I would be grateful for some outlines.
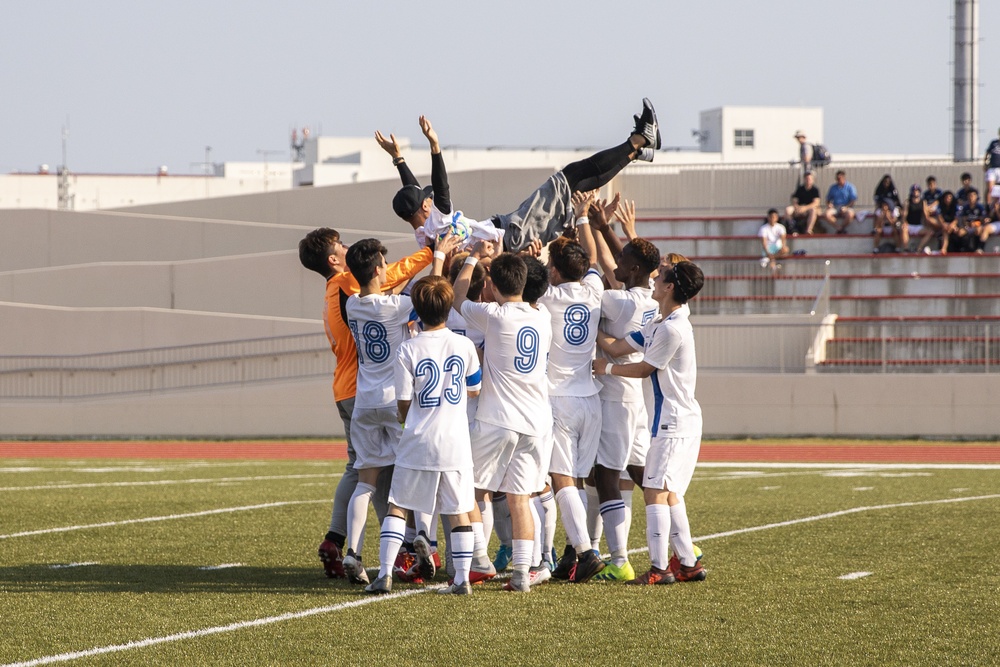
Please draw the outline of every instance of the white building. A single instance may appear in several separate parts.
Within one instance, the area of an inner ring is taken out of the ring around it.
[[[799,145],[793,134],[802,130],[810,144],[823,143],[823,109],[819,107],[740,107],[727,106],[700,112],[699,140],[701,152],[715,154],[722,163],[759,163],[788,161],[797,158]]]

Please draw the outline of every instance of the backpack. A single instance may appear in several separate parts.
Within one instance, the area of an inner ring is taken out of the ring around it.
[[[823,144],[812,144],[812,157],[811,164],[818,167],[827,166],[831,161],[832,157],[828,149]]]

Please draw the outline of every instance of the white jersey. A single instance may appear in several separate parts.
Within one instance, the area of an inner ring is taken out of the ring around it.
[[[494,303],[476,303],[467,301],[462,303],[461,312],[469,326],[485,333],[483,392],[480,398],[476,420],[530,436],[543,436],[551,433],[552,421],[546,374],[546,355],[551,345],[552,338],[548,312],[544,308],[536,309],[523,302],[509,302],[502,305]]]
[[[658,305],[652,298],[652,289],[645,287],[635,287],[628,289],[605,290],[602,297],[600,331],[617,339],[623,339],[631,332],[640,330],[648,323],[654,320],[658,313]],[[642,379],[606,376],[600,376],[602,387],[600,393],[602,400],[626,402],[643,402]],[[613,359],[599,349],[598,356],[615,364],[626,364],[642,361],[642,354],[637,352]]]
[[[503,236],[503,232],[489,221],[484,222],[474,220],[463,215],[461,211],[453,211],[447,214],[441,212],[437,207],[432,205],[431,211],[424,225],[414,230],[417,245],[422,248],[435,241],[454,225],[467,227],[469,234],[468,239],[459,246],[460,250],[473,246],[478,240],[486,240],[496,243],[501,243]]]
[[[395,388],[397,400],[411,401],[401,439],[396,447],[396,465],[415,470],[445,471],[471,469],[473,464],[467,416],[467,392],[480,390],[482,374],[478,356],[474,346],[467,338],[445,329],[424,332],[400,345],[395,363]]]
[[[643,352],[642,360],[657,368],[651,377],[654,396],[654,405],[650,423],[651,437],[670,437],[674,438],[702,436],[702,411],[695,397],[697,369],[693,329],[689,319],[690,310],[683,306],[666,317],[647,324],[642,330],[631,333],[627,339],[632,347]]]
[[[552,344],[549,352],[548,373],[550,396],[564,396],[587,397],[598,393],[601,385],[593,378],[592,363],[595,356],[596,340],[601,313],[603,283],[597,271],[590,269],[581,281],[569,282],[549,287],[539,301],[549,311],[552,333]]]
[[[446,327],[450,330],[458,334],[469,338],[480,352],[484,348],[485,338],[483,332],[469,326],[464,317],[459,313],[451,308],[446,323]]]
[[[410,337],[408,325],[412,315],[412,305],[409,297],[403,296],[374,294],[361,297],[353,294],[346,301],[347,323],[355,339],[358,357],[357,387],[355,401],[355,408],[373,408],[394,407],[396,401],[393,366],[396,353],[401,343]]]
[[[758,233],[758,237],[762,238],[769,247],[775,247],[780,249],[784,244],[787,232],[784,226],[780,224],[771,225],[768,222],[760,227]]]

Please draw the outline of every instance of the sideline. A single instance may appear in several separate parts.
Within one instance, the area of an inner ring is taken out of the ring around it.
[[[323,503],[329,504],[331,499],[315,500],[285,501],[245,506],[223,508],[190,513],[150,517],[72,526],[43,529],[0,535],[0,539],[6,539],[38,535],[125,525],[166,521],[171,520],[206,516],[286,506]]]
[[[78,658],[102,655],[176,641],[195,638],[307,617],[404,597],[422,594],[443,588],[443,584],[425,588],[403,591],[382,596],[366,597],[346,602],[268,617],[208,628],[90,649],[47,656],[27,661],[5,664],[0,667],[29,667],[73,660]],[[980,496],[919,501],[860,507],[780,522],[694,537],[693,540],[702,541],[826,519],[860,512],[936,504],[957,503],[1000,498],[1000,493]],[[634,553],[643,552],[645,548],[628,551]],[[298,501],[303,502],[319,502],[315,501]]]

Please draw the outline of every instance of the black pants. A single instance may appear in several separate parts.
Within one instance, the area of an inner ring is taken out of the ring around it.
[[[620,145],[601,151],[585,159],[566,165],[562,170],[572,191],[580,191],[585,192],[599,188],[606,184],[626,166],[631,162],[631,154],[636,150],[629,141]]]

